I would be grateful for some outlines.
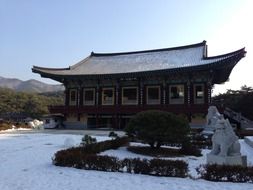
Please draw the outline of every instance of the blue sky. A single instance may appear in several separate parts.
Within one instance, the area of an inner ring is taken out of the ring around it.
[[[0,0],[0,61],[1,65],[0,76],[11,78],[18,78],[23,80],[34,79],[49,83],[56,83],[52,80],[42,78],[37,74],[32,73],[31,69],[33,65],[45,67],[67,67],[74,64],[89,55],[91,51],[98,52],[112,52],[131,51],[172,47],[207,41],[209,55],[216,55],[239,49],[245,46],[248,53],[245,58],[240,61],[231,74],[230,81],[220,86],[215,87],[215,93],[224,91],[228,88],[237,89],[244,84],[253,86],[252,70],[253,58],[252,54],[253,50],[252,24],[253,12],[252,14],[253,1],[247,0],[177,0],[127,0],[123,1],[117,0],[28,0]]]

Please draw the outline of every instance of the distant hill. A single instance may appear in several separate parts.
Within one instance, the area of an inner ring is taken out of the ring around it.
[[[52,85],[41,82],[33,79],[25,81],[13,78],[8,78],[0,77],[0,87],[2,87],[12,89],[16,91],[29,92],[43,93],[48,92],[63,91],[64,89],[63,85]]]

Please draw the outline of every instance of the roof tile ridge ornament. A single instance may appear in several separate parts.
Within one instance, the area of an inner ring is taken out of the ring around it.
[[[148,53],[164,51],[168,51],[179,50],[193,48],[202,47],[206,46],[206,42],[205,40],[199,43],[187,45],[174,47],[166,48],[157,49],[145,50],[138,51],[126,52],[109,53],[96,53],[92,51],[90,55],[91,56],[97,57],[102,56],[113,56],[124,55],[135,54]]]

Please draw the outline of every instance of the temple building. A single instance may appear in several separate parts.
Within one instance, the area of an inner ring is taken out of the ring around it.
[[[32,71],[39,74],[43,77],[52,79],[61,83],[65,86],[65,105],[54,106],[50,106],[49,109],[52,114],[60,113],[64,115],[64,123],[66,127],[73,128],[86,128],[111,127],[120,129],[124,128],[131,117],[137,113],[146,110],[161,110],[183,115],[191,121],[194,115],[202,114],[206,114],[208,107],[211,103],[211,93],[214,84],[220,84],[227,81],[233,68],[246,53],[244,48],[239,50],[218,56],[208,57],[206,41],[200,43],[177,47],[151,50],[117,53],[92,53],[86,58],[74,65],[67,68],[45,68],[33,66]]]

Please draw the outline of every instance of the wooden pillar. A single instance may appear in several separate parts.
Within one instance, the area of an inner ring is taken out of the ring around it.
[[[143,89],[144,87],[142,79],[139,79],[139,105],[141,105],[142,107],[143,103],[143,93],[144,93]]]
[[[99,121],[98,114],[96,114],[96,120],[95,118],[96,122],[96,129],[99,125]]]
[[[99,95],[100,87],[98,83],[96,87],[96,93],[95,91],[96,95],[96,99],[95,103],[98,107],[99,103]]]
[[[76,90],[76,104],[74,105],[79,106],[79,97],[80,99],[79,94],[79,87],[77,87]]]
[[[166,79],[163,80],[162,91],[162,104],[165,105],[166,103]]]
[[[116,82],[115,95],[115,105],[117,106],[119,103],[119,81]]]
[[[79,106],[83,106],[83,88],[79,87]]]
[[[187,84],[187,103],[189,107],[191,103],[191,83],[188,79]]]
[[[208,86],[206,82],[204,85],[204,104],[209,104],[208,90]]]
[[[212,102],[211,96],[212,92],[212,86],[211,81],[208,81],[207,86],[208,89],[207,90],[208,101],[208,105],[210,105]]]
[[[189,123],[190,121],[191,123],[192,118],[192,114],[191,103],[193,103],[194,96],[193,93],[194,93],[192,82],[191,84],[190,80],[188,80],[186,85],[187,87],[187,99],[188,111],[187,115]]]
[[[70,92],[68,88],[66,86],[65,92],[64,90],[65,94],[65,106],[69,106],[69,92]]]

